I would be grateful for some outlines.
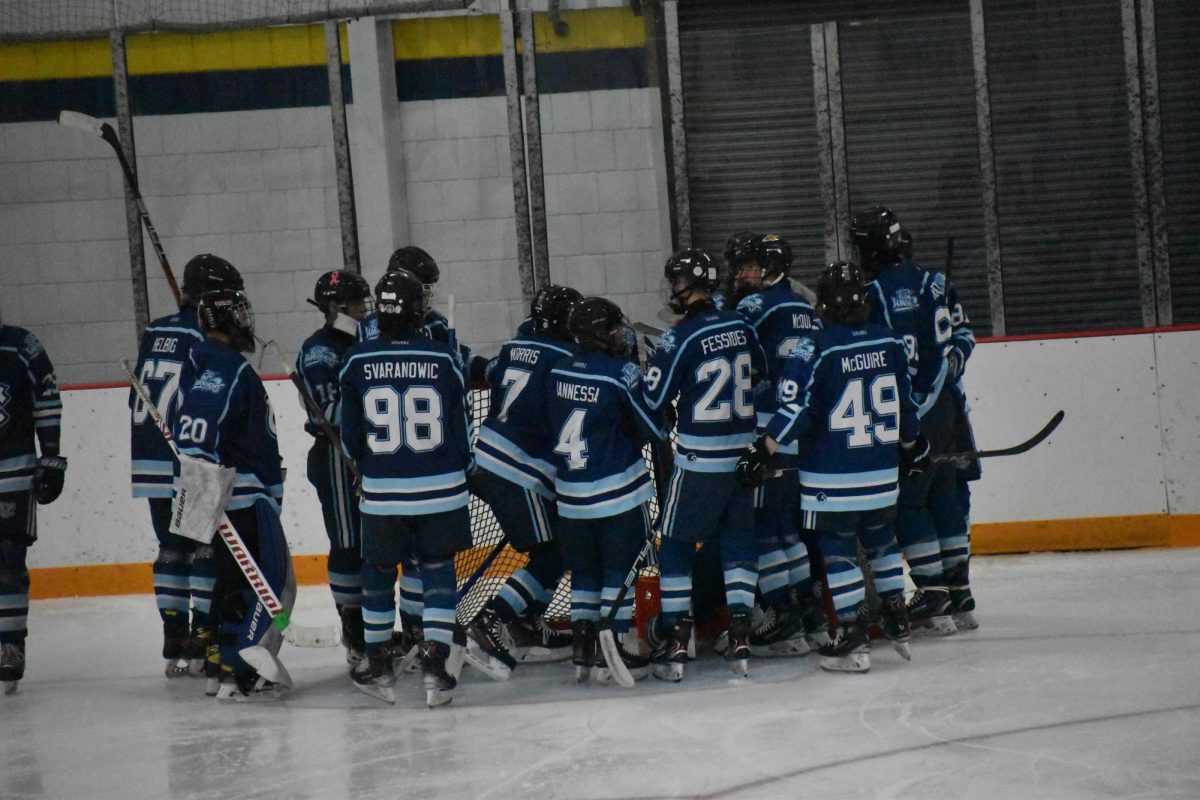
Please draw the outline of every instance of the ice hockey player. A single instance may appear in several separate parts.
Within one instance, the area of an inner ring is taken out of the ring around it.
[[[182,403],[171,425],[179,450],[180,471],[169,531],[201,543],[212,543],[223,511],[263,576],[289,614],[295,599],[295,582],[288,545],[280,521],[283,481],[274,413],[262,382],[243,354],[255,351],[254,316],[249,298],[242,291],[227,288],[208,291],[201,297],[196,310],[205,339],[190,346],[181,379]],[[212,614],[219,624],[220,684],[215,693],[220,700],[276,699],[291,688],[291,678],[276,656],[283,639],[229,547],[220,541],[215,548],[217,565]]]
[[[548,457],[554,444],[546,414],[548,374],[557,362],[578,353],[567,329],[568,314],[582,297],[575,289],[551,284],[539,289],[531,305],[532,334],[504,343],[491,371],[491,405],[474,447],[478,468],[471,480],[472,492],[489,505],[512,548],[529,556],[528,564],[515,571],[468,629],[467,660],[494,678],[506,680],[517,663],[517,653],[510,652],[511,625],[521,619],[526,630],[524,655],[537,645],[541,652],[526,660],[548,660],[553,645],[563,645],[570,656],[571,636],[548,630],[546,643],[529,641],[564,572],[561,542],[554,536],[558,518],[554,489],[555,471]]]
[[[362,617],[362,587],[359,527],[360,523],[351,470],[341,451],[340,442],[330,440],[315,412],[332,422],[338,399],[338,377],[345,354],[354,345],[358,325],[368,312],[371,301],[370,287],[359,274],[335,269],[320,276],[309,301],[325,315],[324,325],[305,340],[297,355],[296,372],[303,381],[308,400],[301,399],[308,413],[305,430],[315,439],[307,457],[307,476],[320,501],[325,529],[329,540],[328,581],[339,618],[348,662],[353,665],[366,656]]]
[[[948,452],[953,437],[955,412],[952,392],[944,392],[949,364],[944,354],[952,332],[952,319],[946,304],[946,288],[943,274],[924,270],[902,256],[902,229],[895,215],[887,208],[875,207],[852,218],[851,232],[866,277],[873,282],[867,287],[872,299],[871,322],[888,326],[906,345],[910,379],[923,431],[935,455]],[[935,468],[901,476],[895,534],[909,565],[910,575],[917,588],[908,608],[913,627],[926,627],[944,636],[957,630],[949,613],[950,601],[931,504],[957,505],[955,466],[943,463]]]
[[[148,499],[151,523],[158,542],[158,554],[153,565],[153,579],[158,610],[163,624],[163,654],[168,678],[189,674],[202,677],[207,649],[211,647],[215,668],[217,643],[210,617],[215,572],[214,551],[211,543],[199,543],[169,532],[176,459],[137,393],[131,389],[129,399],[131,413],[132,495]],[[171,421],[180,399],[180,381],[190,348],[203,339],[195,307],[205,292],[218,289],[243,290],[243,280],[237,269],[225,259],[211,254],[199,254],[187,262],[184,269],[179,311],[152,321],[143,332],[135,373],[150,395],[161,417]]]
[[[669,257],[664,268],[664,299],[671,311],[682,318],[661,336],[645,378],[646,402],[657,412],[675,403],[678,417],[674,467],[659,520],[662,614],[657,623],[664,638],[652,655],[655,677],[681,681],[693,622],[691,607],[693,557],[697,544],[714,542],[719,545],[729,614],[728,645],[725,655],[736,674],[747,674],[752,610],[757,579],[758,548],[755,540],[753,494],[733,477],[739,455],[755,440],[756,417],[753,394],[756,376],[766,376],[765,357],[753,330],[738,312],[716,309],[711,298],[718,281],[717,263],[701,249],[684,249]]]
[[[421,279],[405,269],[387,273],[375,287],[379,338],[356,345],[348,352],[340,376],[339,422],[343,450],[357,465],[362,476],[361,499],[363,615],[367,656],[350,673],[358,688],[389,703],[394,702],[391,642],[396,610],[394,595],[398,564],[418,562],[422,581],[422,638],[420,650],[427,704],[431,707],[451,702],[457,670],[447,668],[456,627],[456,580],[454,555],[471,544],[466,475],[473,467],[469,441],[465,382],[457,355],[444,343],[430,340],[421,326],[427,312]]]
[[[52,364],[40,341],[29,331],[0,321],[0,684],[5,695],[14,693],[24,675],[29,595],[28,549],[37,539],[36,505],[54,502],[63,490],[67,461],[60,453],[61,403]]]
[[[856,543],[861,543],[869,561],[882,608],[884,632],[907,659],[909,635],[900,552],[894,537],[899,458],[920,468],[927,462],[928,446],[921,435],[909,384],[905,348],[889,328],[868,323],[869,308],[863,273],[856,264],[842,262],[827,266],[818,283],[818,312],[826,327],[799,339],[792,350],[779,385],[780,409],[738,465],[738,477],[751,485],[760,484],[775,466],[773,454],[784,444],[797,441],[804,526],[816,533],[839,623],[831,641],[820,647],[821,666],[827,670],[866,672],[870,665],[863,575],[857,563]]]
[[[575,303],[566,325],[581,353],[572,358],[560,360],[551,372],[548,387],[548,424],[553,432],[550,453],[558,502],[558,527],[568,568],[572,571],[571,616],[577,681],[607,682],[618,667],[606,661],[597,639],[606,625],[627,574],[651,532],[647,502],[654,496],[654,487],[641,450],[648,440],[665,438],[660,414],[648,409],[643,394],[643,379],[630,348],[630,329],[619,307],[607,299],[592,296]],[[622,641],[632,619],[632,592],[627,592],[613,617],[612,630],[623,667],[635,680],[647,676],[647,659],[624,648]]]
[[[823,605],[814,595],[809,553],[798,529],[799,485],[795,472],[797,448],[794,442],[780,449],[776,460],[778,468],[790,468],[784,474],[769,479],[754,491],[755,529],[758,542],[758,585],[761,608],[756,608],[756,625],[750,636],[750,650],[755,656],[804,655],[811,650],[806,637],[825,638],[829,628]],[[812,331],[822,327],[812,306],[793,291],[789,278],[793,257],[789,243],[777,234],[758,235],[734,254],[734,296],[738,310],[752,326],[766,357],[768,388],[754,395],[760,433],[778,408],[778,386],[791,351],[802,338],[811,338]]]

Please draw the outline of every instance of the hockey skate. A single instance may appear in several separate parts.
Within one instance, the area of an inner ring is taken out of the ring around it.
[[[946,636],[956,633],[957,629],[949,611],[950,605],[949,592],[943,587],[927,587],[917,590],[907,606],[910,622],[914,632],[920,631],[929,633],[933,635]]]
[[[595,622],[590,620],[577,620],[572,623],[573,645],[572,662],[575,667],[576,683],[581,684],[588,683],[598,658],[598,636]]]
[[[631,688],[636,681],[644,679],[649,673],[649,659],[639,654],[628,651],[625,647],[621,636],[617,636],[614,631],[607,630],[600,633],[599,638],[601,652],[595,659],[592,671],[592,679],[595,683],[604,684],[614,682],[625,688]]]
[[[749,659],[751,655],[750,643],[751,625],[751,617],[749,612],[734,612],[730,616],[728,632],[728,647],[724,656],[735,676],[742,678],[748,677]]]
[[[694,620],[689,616],[682,616],[672,631],[664,632],[661,643],[653,652],[651,656],[652,673],[657,679],[678,682],[683,679],[684,667],[688,660],[688,648]],[[661,616],[654,620],[655,625],[661,626]]]
[[[448,704],[453,700],[452,691],[456,688],[457,680],[447,670],[447,660],[450,655],[450,646],[442,642],[426,640],[422,642],[420,649],[420,657],[423,674],[423,684],[426,694],[427,707],[432,708]]]
[[[244,682],[236,680],[227,680],[221,683],[216,696],[217,700],[225,700],[237,702],[254,702],[273,701],[283,699],[290,690],[288,686],[268,680],[260,675]]]
[[[880,595],[882,618],[882,628],[884,637],[890,641],[897,652],[907,661],[911,660],[911,651],[909,646],[910,634],[910,627],[907,609],[905,605],[903,593],[900,589]]]
[[[492,608],[485,607],[474,622],[466,629],[467,639],[465,657],[468,663],[495,681],[508,681],[517,663],[505,644],[505,624]]]
[[[820,667],[825,670],[836,672],[867,672],[870,668],[869,647],[865,630],[862,624],[858,621],[839,625],[829,643],[818,649],[821,656]]]
[[[418,672],[420,668],[420,645],[424,641],[423,630],[418,620],[418,624],[410,624],[407,619],[403,619],[404,631],[393,631],[390,650],[393,660],[393,668],[395,672],[414,673]]]
[[[342,609],[341,629],[342,641],[346,650],[346,661],[352,668],[366,657],[365,633],[361,607],[357,606],[347,606]]]
[[[185,655],[185,651],[189,644],[188,624],[186,620],[179,621],[177,617],[172,617],[165,620],[163,624],[163,640],[162,655],[165,662],[164,675],[169,679],[189,675],[189,658]]]
[[[357,688],[367,694],[390,704],[395,704],[395,695],[394,690],[395,676],[393,670],[391,654],[385,650],[373,655],[369,655],[358,662],[351,671],[351,678]]]
[[[23,678],[25,663],[25,645],[24,641],[0,644],[0,683],[3,687],[3,694],[12,696],[17,690],[19,681]]]
[[[511,638],[511,653],[519,663],[540,663],[562,661],[573,657],[573,634],[569,631],[556,629],[547,623],[543,616],[532,617],[518,617],[508,628]]]
[[[831,641],[829,620],[822,600],[818,597],[810,596],[797,598],[796,611],[801,618],[806,641],[812,651]]]
[[[946,572],[946,576],[949,587],[951,617],[958,630],[974,630],[978,628],[978,623],[974,616],[975,604],[969,584],[969,561],[963,561]]]
[[[212,628],[205,626],[199,626],[194,629],[185,647],[184,656],[187,663],[187,673],[193,677],[203,677],[205,673],[205,666],[207,651],[210,644],[215,644],[215,637]]]
[[[808,654],[811,649],[806,639],[803,621],[795,606],[784,606],[777,608],[769,608],[761,612],[755,607],[757,623],[751,632],[749,639],[750,653],[757,657],[803,656]]]

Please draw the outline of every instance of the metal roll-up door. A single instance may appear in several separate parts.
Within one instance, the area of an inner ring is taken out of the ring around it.
[[[814,282],[823,261],[823,217],[818,177],[809,22],[802,20],[795,4],[705,1],[680,3],[679,14],[693,243],[719,254],[729,233],[745,228],[782,234],[791,242],[796,258],[795,277]]]
[[[914,260],[926,268],[944,270],[948,237],[955,238],[951,279],[978,335],[991,333],[982,211],[974,72],[968,4],[960,2],[954,12],[916,16],[895,15],[838,25],[849,194],[852,212],[878,204],[890,207],[914,238]]]
[[[1200,28],[1200,4],[1193,0],[1157,0],[1156,20],[1160,110],[1166,194],[1173,317],[1176,324],[1200,323],[1200,136],[1196,133],[1200,118],[1200,51],[1196,45],[1196,33]]]
[[[1029,0],[986,0],[985,8],[1007,332],[1013,334],[1142,326],[1130,157],[1130,140],[1119,0],[1074,0],[1052,3]]]

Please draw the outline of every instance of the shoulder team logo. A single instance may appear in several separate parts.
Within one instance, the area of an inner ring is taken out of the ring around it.
[[[892,308],[894,312],[903,312],[910,311],[917,308],[919,304],[919,300],[913,291],[907,288],[903,288],[898,290],[892,298]]]
[[[305,368],[320,365],[335,367],[339,365],[340,360],[336,353],[330,348],[322,345],[318,345],[308,350],[304,355],[303,364]]]
[[[206,391],[215,394],[219,394],[225,389],[225,382],[221,376],[213,370],[208,369],[194,382],[192,389],[199,391]]]
[[[663,333],[659,340],[658,347],[661,350],[665,353],[670,353],[676,348],[675,333],[673,329]]]

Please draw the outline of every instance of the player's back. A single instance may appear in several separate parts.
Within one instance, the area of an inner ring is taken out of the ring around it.
[[[553,494],[554,467],[547,459],[553,444],[547,414],[547,385],[551,369],[560,361],[575,355],[577,348],[571,343],[534,334],[512,340],[502,346],[491,371],[491,392],[489,412],[480,429],[476,445],[476,455],[479,465],[521,486],[541,491],[548,496]]]
[[[160,415],[170,422],[180,396],[180,382],[188,354],[193,346],[204,339],[195,309],[188,307],[150,322],[144,331],[139,351],[135,374],[148,391]],[[128,401],[132,412],[131,434],[132,478],[132,496],[170,498],[173,492],[174,456],[147,409],[136,393],[131,388]]]
[[[677,415],[676,463],[681,469],[708,472],[731,472],[741,454],[753,441],[757,420],[753,402],[753,375],[764,373],[765,365],[762,350],[752,329],[740,314],[713,308],[684,318],[661,337],[645,379],[647,401],[651,408],[660,409],[678,395]]]
[[[8,485],[14,490],[28,488],[36,453],[34,446],[35,431],[40,425],[59,424],[61,408],[57,387],[48,359],[40,343],[30,332],[17,326],[0,325],[0,486]]]
[[[943,349],[952,332],[951,316],[946,304],[945,280],[943,273],[924,270],[910,260],[906,259],[881,270],[867,289],[874,297],[870,321],[890,328],[905,343],[910,376],[915,391],[922,393],[935,393],[941,386],[945,376]]]
[[[296,358],[296,369],[308,390],[310,396],[320,408],[327,411],[336,404],[338,393],[338,375],[347,352],[354,345],[354,339],[346,334],[323,325],[303,342]],[[306,406],[307,416],[304,430],[315,437],[323,435],[323,428]]]
[[[354,346],[348,353],[340,375],[341,403],[339,414],[343,443],[363,474],[361,509],[366,513],[416,515],[452,510],[467,504],[465,474],[470,458],[464,380],[456,358],[446,345],[432,341],[421,332],[394,337],[385,336]]]

